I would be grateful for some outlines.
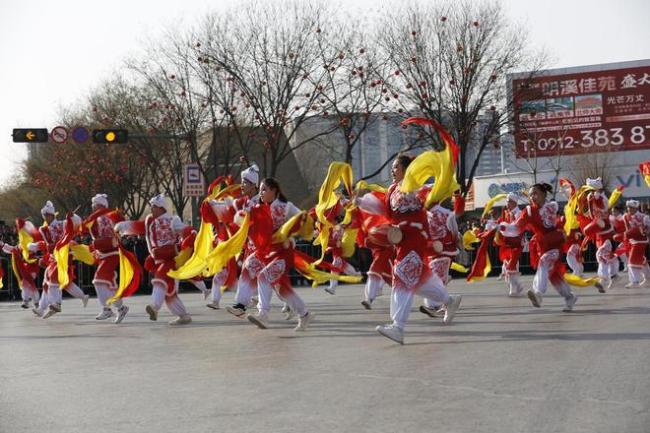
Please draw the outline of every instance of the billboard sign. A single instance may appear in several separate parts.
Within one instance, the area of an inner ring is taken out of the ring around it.
[[[588,152],[601,152],[650,149],[650,60],[545,71],[531,77],[530,74],[517,74],[510,76],[510,94],[514,120],[515,149],[517,157],[522,158],[533,155],[537,157]]]

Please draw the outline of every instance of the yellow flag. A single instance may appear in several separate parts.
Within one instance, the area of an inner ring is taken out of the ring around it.
[[[55,248],[53,255],[57,264],[57,275],[60,289],[64,289],[69,285],[68,262],[70,247],[69,243],[65,243],[61,248]]]
[[[96,261],[95,258],[91,252],[88,245],[81,244],[77,244],[70,247],[74,259],[88,265],[94,265]]]
[[[210,253],[206,258],[207,264],[207,270],[203,275],[207,277],[217,274],[219,272],[225,267],[229,260],[239,254],[242,250],[248,236],[248,232],[250,225],[250,216],[247,212],[241,225],[235,234],[227,240],[219,243]]]
[[[484,218],[488,216],[494,205],[497,201],[507,198],[507,194],[503,193],[501,194],[497,194],[486,203],[484,210],[481,217]]]
[[[177,265],[181,265],[175,270],[170,270],[167,274],[169,277],[180,280],[186,280],[202,274],[206,269],[208,265],[206,260],[212,249],[213,228],[212,224],[202,220],[200,226],[199,231],[194,241],[194,246],[192,254],[189,258],[187,256],[191,250],[187,249],[177,256]]]

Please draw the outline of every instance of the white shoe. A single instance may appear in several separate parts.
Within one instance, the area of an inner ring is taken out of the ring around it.
[[[287,308],[287,310],[285,314],[285,320],[287,320],[288,321],[293,319],[296,315],[294,311],[289,308]]]
[[[295,332],[303,331],[308,327],[309,323],[313,320],[314,316],[314,314],[307,312],[305,315],[300,317],[299,320],[298,324],[294,329]]]
[[[107,308],[105,307],[100,314],[95,317],[96,320],[105,320],[109,318],[114,316],[114,314],[111,308]]]
[[[643,287],[641,286],[644,284],[640,283],[628,282],[624,287],[628,289],[637,288]]]
[[[440,307],[435,308],[431,308],[424,305],[419,306],[419,311],[424,314],[432,318],[438,318],[442,316],[444,317],[444,308]]]
[[[327,293],[331,295],[335,295],[335,288],[329,287],[328,287],[324,289]]]
[[[37,308],[32,308],[32,310],[33,314],[39,317],[41,317],[43,316],[43,312]]]
[[[259,313],[254,315],[250,314],[246,317],[249,321],[257,326],[261,329],[267,329],[268,327],[268,318],[266,314],[262,313]]]
[[[606,290],[610,289],[613,283],[612,279],[610,278],[603,278],[601,281],[601,283],[604,287]]]
[[[243,318],[246,314],[246,310],[244,306],[240,304],[239,304],[232,306],[228,306],[226,307],[226,311],[235,316],[239,318]]]
[[[537,307],[537,308],[541,307],[542,301],[542,296],[538,293],[533,290],[534,289],[529,289],[527,293],[527,295],[531,302],[533,306]]]
[[[443,320],[443,324],[450,324],[459,308],[462,299],[462,295],[450,295],[450,299],[446,307],[445,314]]]
[[[148,314],[151,321],[157,321],[158,315],[158,311],[151,305],[147,305],[145,309]]]
[[[253,296],[249,302],[247,307],[251,308],[255,308],[259,302],[258,297]]]
[[[61,305],[59,304],[50,304],[49,307],[48,311],[43,315],[43,319],[46,319],[57,313],[61,312]]]
[[[129,306],[124,305],[118,309],[118,314],[115,320],[114,321],[115,324],[118,324],[122,322],[126,316],[129,310]]]
[[[220,308],[219,302],[217,301],[213,301],[213,302],[206,304],[207,307],[212,309],[215,310],[219,310]]]
[[[400,344],[404,344],[403,341],[403,330],[391,324],[392,325],[380,325],[376,327],[376,331],[382,335]]]
[[[282,307],[281,312],[286,314],[287,313],[290,311],[290,307],[286,304]]]
[[[566,304],[565,307],[562,311],[565,312],[572,312],[575,304],[578,298],[575,294],[572,294],[570,298],[564,300]]]
[[[85,295],[81,298],[80,299],[82,303],[84,308],[87,306],[89,298],[89,295]]]
[[[169,325],[175,326],[188,324],[192,322],[191,316],[189,315],[182,315],[184,316],[180,316],[173,320],[169,322]]]

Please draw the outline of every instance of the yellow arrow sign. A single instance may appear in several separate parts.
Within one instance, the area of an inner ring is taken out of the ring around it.
[[[25,136],[26,136],[27,139],[31,141],[32,140],[34,139],[35,135],[32,131],[28,131]]]

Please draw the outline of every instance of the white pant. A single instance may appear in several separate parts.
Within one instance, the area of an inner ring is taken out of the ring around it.
[[[38,304],[40,296],[39,293],[38,289],[30,287],[21,287],[21,297],[24,302],[28,302],[29,300],[33,301],[35,305]]]
[[[212,301],[216,303],[220,302],[222,295],[222,291],[221,289],[225,284],[229,277],[229,273],[230,271],[228,266],[213,276],[211,288],[211,293]]]
[[[550,272],[559,258],[559,252],[556,248],[552,250],[548,251],[541,256],[533,282],[533,290],[542,295],[546,293],[549,281],[550,281]],[[569,286],[564,280],[552,284],[559,294],[566,299],[572,297],[573,295]]]
[[[566,258],[567,264],[572,271],[572,273],[582,278],[584,272],[584,268],[582,263],[578,259],[578,257],[580,246],[574,243],[567,252]]]
[[[612,247],[611,242],[607,239],[598,249],[596,253],[596,257],[598,262],[598,276],[606,280],[611,279],[611,259]]]
[[[432,274],[423,284],[414,291],[412,290],[397,289],[393,288],[391,295],[390,314],[393,321],[393,325],[401,329],[403,329],[410,313],[414,295],[417,294],[427,299],[431,299],[437,305],[446,305],[449,301],[449,295],[445,286],[438,276]]]
[[[240,304],[245,306],[249,304],[253,295],[257,290],[257,277],[263,266],[255,256],[249,256],[245,261],[237,285],[237,289],[235,297],[235,303]]]
[[[628,275],[630,283],[636,284],[640,284],[643,280],[650,280],[650,267],[647,263],[642,266],[632,265],[628,264]]]
[[[519,280],[519,272],[514,272],[506,271],[506,281],[508,284],[509,294],[512,295],[522,292],[522,286]]]
[[[282,294],[277,291],[274,284],[280,276],[284,273],[286,265],[284,259],[278,259],[271,262],[258,274],[257,281],[258,295],[259,299],[258,306],[258,310],[260,314],[267,314],[270,310],[270,304],[273,291],[275,290],[279,298],[288,304],[289,308],[300,316],[304,316],[307,312],[306,306],[303,301],[291,288],[282,290]]]
[[[161,309],[163,302],[165,302],[171,313],[180,316],[184,316],[188,315],[184,305],[176,293],[170,297],[166,296],[167,288],[162,284],[154,283],[152,293],[152,305],[157,312]]]
[[[109,285],[105,283],[98,283],[100,282],[94,284],[97,295],[98,302],[102,308],[110,308],[107,303],[108,299],[115,295],[115,291],[109,289]],[[118,299],[113,303],[117,308],[121,308],[123,304],[122,299]]]
[[[372,303],[381,291],[384,285],[384,281],[382,277],[378,275],[373,273],[369,273],[366,284],[364,290],[364,300]]]

